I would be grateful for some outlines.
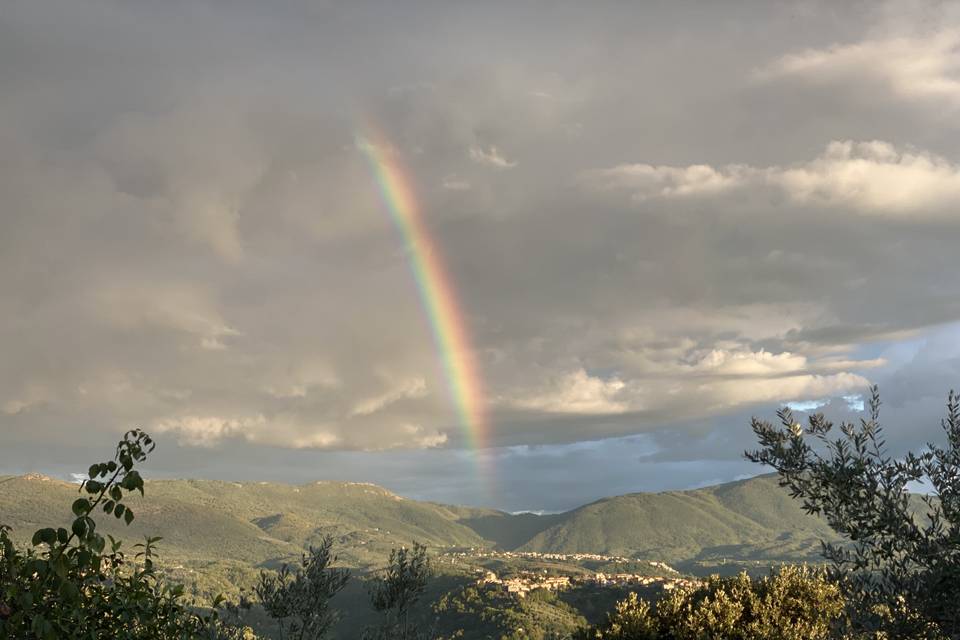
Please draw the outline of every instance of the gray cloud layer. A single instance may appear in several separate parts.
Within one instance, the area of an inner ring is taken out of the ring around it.
[[[241,468],[262,477],[369,476],[415,495],[548,509],[628,488],[687,486],[750,471],[736,456],[750,442],[745,418],[784,402],[855,395],[870,382],[893,382],[891,410],[899,420],[928,422],[893,439],[905,447],[915,436],[934,437],[932,417],[957,369],[948,348],[951,324],[960,320],[956,212],[960,204],[958,15],[938,5],[897,3],[870,9],[827,3],[516,4],[131,2],[9,2],[0,17],[0,297],[5,305],[0,321],[0,470],[63,464],[135,423],[165,435],[158,473],[231,475]],[[438,496],[427,487],[465,464],[464,439],[402,245],[353,138],[371,123],[388,135],[391,154],[406,166],[459,292],[487,387],[501,496],[485,498],[468,478]],[[565,502],[549,497],[560,467],[581,470],[581,488],[564,488]],[[598,472],[602,459],[623,461],[623,473]]]

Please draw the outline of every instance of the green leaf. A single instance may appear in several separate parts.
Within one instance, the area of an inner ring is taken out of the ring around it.
[[[75,584],[69,580],[65,580],[61,584],[59,589],[61,598],[68,602],[77,602],[80,598],[80,594],[79,590]]]
[[[57,531],[51,528],[46,528],[36,531],[32,540],[33,545],[36,546],[41,543],[45,543],[51,545],[55,543],[57,539]]]
[[[88,498],[79,498],[73,502],[72,507],[72,511],[75,516],[83,516],[87,514],[89,510],[90,504]]]
[[[128,508],[127,508],[124,513],[123,515],[125,523],[128,525],[134,520],[134,515],[132,511]]]
[[[116,504],[113,500],[109,500],[104,504],[103,509],[103,511],[108,514],[112,513],[114,508]]]
[[[37,614],[32,621],[31,628],[33,635],[38,636],[42,636],[44,627],[47,623],[47,622],[42,614]]]
[[[73,521],[72,528],[72,533],[81,538],[85,536],[87,529],[85,519],[81,517]]]
[[[124,513],[126,509],[126,507],[122,504],[117,504],[114,511],[114,516],[119,519]]]
[[[87,492],[91,494],[95,494],[99,492],[103,489],[103,484],[100,482],[91,480],[86,482],[85,488]]]
[[[52,561],[54,572],[61,578],[65,578],[68,570],[68,560],[62,553],[58,553]]]
[[[66,529],[61,527],[57,529],[57,539],[60,544],[65,544],[69,537],[69,533]]]
[[[90,566],[95,559],[99,562],[99,559],[97,558],[86,549],[81,549],[77,556],[77,563],[80,568],[84,568]]]
[[[141,495],[144,495],[144,482],[138,471],[131,471],[130,474],[134,479],[133,482],[133,487],[141,493]]]

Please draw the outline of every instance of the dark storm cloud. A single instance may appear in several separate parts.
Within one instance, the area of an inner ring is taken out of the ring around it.
[[[386,214],[354,138],[372,125],[387,134],[390,154],[406,167],[458,289],[484,375],[499,486],[527,487],[495,498],[511,508],[561,508],[614,491],[695,484],[744,474],[748,416],[783,403],[861,393],[869,382],[891,381],[893,418],[928,420],[956,366],[938,342],[960,316],[955,245],[960,188],[957,16],[938,5],[896,3],[869,9],[833,3],[521,3],[126,3],[48,0],[9,3],[0,18],[0,294],[5,309],[0,321],[0,469],[67,468],[92,438],[107,441],[133,423],[160,433],[168,452],[157,457],[156,473],[307,479],[315,476],[372,479],[414,496],[485,501],[462,468],[471,461],[400,239]],[[909,362],[897,357],[900,344],[920,345]],[[935,424],[893,440],[935,436]],[[564,500],[546,497],[562,485]]]

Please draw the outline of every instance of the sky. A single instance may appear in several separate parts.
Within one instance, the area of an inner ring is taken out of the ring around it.
[[[692,488],[764,472],[742,457],[754,444],[750,416],[772,419],[779,405],[858,421],[868,385],[879,384],[888,439],[894,454],[937,440],[947,391],[960,381],[960,5],[936,2],[487,2],[7,0],[0,19],[0,475],[39,471],[66,478],[106,456],[125,429],[141,426],[159,441],[144,475],[305,482],[322,479],[372,481],[411,498],[552,512],[618,493]],[[417,249],[397,228],[365,156],[367,144],[404,172],[463,319],[466,356],[475,361],[488,425],[479,435],[464,427],[412,268]]]

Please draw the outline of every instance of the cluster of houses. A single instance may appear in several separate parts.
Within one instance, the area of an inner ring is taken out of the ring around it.
[[[496,584],[504,586],[508,592],[521,598],[525,597],[527,593],[536,589],[543,589],[551,591],[558,591],[571,586],[571,578],[567,576],[528,573],[524,573],[507,578],[499,578],[494,571],[486,571],[482,577],[476,582],[480,585]]]
[[[500,585],[510,593],[522,598],[532,591],[539,589],[559,591],[581,584],[602,587],[645,587],[660,588],[667,591],[683,587],[695,586],[696,582],[681,577],[680,572],[663,562],[646,561],[649,566],[660,571],[661,575],[649,575],[630,573],[597,573],[582,575],[561,575],[544,572],[523,571],[506,577],[499,577],[494,571],[478,569],[477,585]],[[484,558],[505,560],[520,559],[574,563],[588,562],[615,563],[637,563],[642,561],[621,556],[611,556],[594,553],[547,553],[527,551],[503,551],[481,548],[451,550],[444,554],[452,563],[464,559],[480,559]]]
[[[675,576],[643,576],[629,573],[607,574],[598,572],[593,575],[592,583],[601,586],[636,586],[659,587],[667,591],[679,588],[691,587],[697,585],[695,581]]]
[[[628,573],[608,574],[597,572],[593,576],[575,577],[564,575],[541,574],[530,572],[524,572],[510,577],[500,578],[494,571],[486,570],[477,581],[477,585],[502,585],[510,593],[522,598],[532,591],[538,589],[553,591],[559,591],[578,584],[588,584],[604,587],[629,586],[658,587],[666,591],[695,586],[695,581],[674,576],[646,576]]]
[[[522,551],[502,551],[487,549],[470,548],[466,550],[449,552],[443,555],[456,558],[488,558],[548,560],[566,562],[579,562],[588,561],[624,563],[629,562],[637,562],[637,560],[621,556],[611,556],[593,553],[549,553]],[[649,566],[673,573],[679,573],[678,571],[663,562],[649,561]]]

